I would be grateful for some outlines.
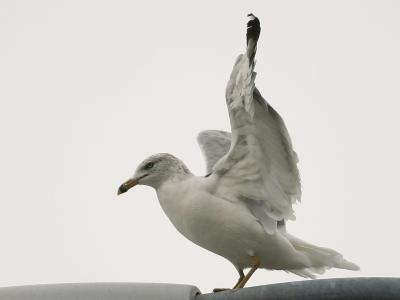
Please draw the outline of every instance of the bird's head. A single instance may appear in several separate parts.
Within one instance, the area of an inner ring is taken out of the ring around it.
[[[145,185],[150,186],[156,189],[164,182],[168,179],[172,177],[186,175],[191,174],[187,167],[186,167],[182,161],[170,154],[166,153],[159,153],[161,154],[156,154],[149,157],[139,164],[132,178],[129,179],[120,186],[118,190],[118,195],[127,192],[128,190],[136,185]]]

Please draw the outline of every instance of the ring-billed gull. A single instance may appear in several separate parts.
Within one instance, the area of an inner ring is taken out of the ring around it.
[[[170,154],[163,153],[150,156],[139,165],[133,177],[120,186],[118,194],[124,193],[137,184],[148,185],[155,189],[162,208],[178,231],[194,243],[226,258],[233,264],[239,273],[239,279],[234,288],[242,288],[247,282],[257,268],[284,270],[301,276],[311,278],[331,267],[353,270],[359,270],[358,266],[344,259],[341,254],[331,249],[318,247],[295,237],[286,231],[285,220],[295,219],[292,206],[296,201],[300,201],[301,191],[299,172],[297,166],[297,156],[292,147],[292,143],[285,125],[281,117],[263,98],[255,85],[254,59],[260,32],[260,21],[251,13],[247,27],[247,53],[239,55],[234,65],[226,90],[226,99],[230,120],[232,133],[214,130],[204,131],[199,134],[198,141],[205,156],[207,167],[207,175],[203,177],[194,176],[182,161]],[[244,268],[250,268],[249,272],[244,276]]]

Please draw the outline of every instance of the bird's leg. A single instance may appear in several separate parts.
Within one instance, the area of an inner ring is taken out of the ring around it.
[[[259,267],[261,263],[260,259],[256,256],[251,256],[251,262],[252,266],[250,270],[243,278],[235,287],[236,288],[243,288],[253,274]]]
[[[233,288],[234,289],[236,289],[240,283],[244,278],[245,276],[243,272],[243,270],[239,270],[239,276],[240,276],[237,282]]]
[[[238,284],[242,281],[245,276],[243,272],[243,270],[238,268],[239,276],[239,278],[237,282],[233,288],[233,289],[237,288]],[[214,293],[223,291],[227,290],[231,290],[227,288],[214,288],[213,291]]]

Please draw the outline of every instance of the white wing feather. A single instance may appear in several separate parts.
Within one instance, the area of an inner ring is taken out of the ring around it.
[[[221,197],[244,202],[250,210],[257,218],[268,233],[275,233],[277,226],[277,221],[285,219],[295,219],[292,204],[301,198],[300,176],[297,167],[297,156],[292,148],[292,144],[283,120],[279,115],[263,98],[255,86],[254,82],[256,75],[252,58],[255,54],[249,55],[249,50],[247,55],[240,55],[236,61],[226,91],[226,98],[232,132],[232,140],[229,152],[214,165],[213,172],[219,176],[216,193]]]
[[[199,133],[197,140],[199,144],[204,156],[206,160],[206,167],[207,173],[211,173],[214,166],[221,158],[227,154],[230,148],[231,144],[231,134],[228,132],[216,130],[207,130]]]

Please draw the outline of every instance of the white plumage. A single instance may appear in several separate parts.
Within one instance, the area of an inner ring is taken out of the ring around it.
[[[123,193],[136,184],[145,184],[155,188],[162,208],[178,231],[194,243],[226,258],[233,264],[240,274],[238,284],[234,287],[243,287],[257,267],[269,269],[285,270],[304,277],[312,278],[326,269],[334,267],[358,271],[358,266],[345,260],[339,253],[331,249],[314,246],[287,233],[283,222],[295,219],[292,205],[301,198],[300,176],[297,166],[297,156],[293,149],[291,140],[282,118],[263,98],[255,85],[254,59],[260,27],[258,19],[252,15],[248,25],[246,54],[240,55],[236,61],[226,89],[226,99],[231,125],[232,133],[213,130],[201,132],[197,138],[206,159],[208,176],[204,177],[194,176],[182,161],[169,154],[156,154],[146,159],[137,169],[134,176],[120,187],[119,193]],[[243,269],[251,266],[251,272],[244,278]]]

